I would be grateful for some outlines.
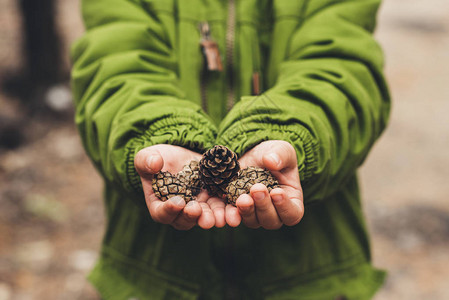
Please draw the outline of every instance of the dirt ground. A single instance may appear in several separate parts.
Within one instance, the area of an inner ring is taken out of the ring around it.
[[[386,56],[386,71],[394,102],[389,128],[377,143],[361,170],[361,182],[366,214],[372,236],[373,259],[376,266],[389,271],[388,281],[374,300],[418,299],[449,300],[447,281],[449,274],[449,183],[449,153],[449,119],[446,115],[449,110],[449,2],[445,0],[418,1],[385,0],[380,13],[376,36],[384,48]],[[101,196],[101,181],[84,153],[74,126],[72,112],[68,111],[63,117],[33,116],[25,121],[25,145],[13,150],[0,149],[0,300],[67,299],[100,299],[92,287],[86,282],[85,277],[96,259],[103,231],[104,219]],[[21,66],[20,51],[20,27],[15,0],[0,0],[0,81]],[[71,42],[82,34],[83,29],[78,12],[78,0],[58,0],[58,20],[66,51]],[[23,116],[23,109],[15,98],[0,91],[0,109],[2,113],[18,116]]]

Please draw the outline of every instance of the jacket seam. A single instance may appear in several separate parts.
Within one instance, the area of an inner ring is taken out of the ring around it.
[[[271,294],[281,289],[286,288],[292,287],[296,286],[301,283],[311,282],[315,280],[320,277],[326,277],[330,275],[338,273],[338,272],[351,269],[359,265],[369,263],[363,253],[354,253],[354,254],[343,259],[334,261],[332,262],[314,269],[284,277],[272,282],[266,282],[267,287],[263,288],[264,294]]]
[[[180,287],[194,293],[198,293],[200,290],[200,286],[195,283],[190,281],[184,280],[174,275],[158,270],[153,266],[146,264],[146,262],[143,266],[141,261],[137,261],[110,247],[103,244],[101,252],[101,258],[106,262],[110,261],[118,264],[122,264],[137,270],[149,276],[154,276],[161,280],[165,280],[175,284]]]

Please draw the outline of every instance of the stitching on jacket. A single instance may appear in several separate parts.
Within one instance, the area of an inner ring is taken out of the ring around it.
[[[105,245],[103,245],[101,252],[101,256],[104,261],[110,262],[109,265],[116,263],[119,265],[122,264],[137,270],[149,276],[153,276],[161,280],[166,281],[173,283],[182,288],[195,293],[198,293],[200,289],[199,285],[193,282],[186,280],[180,278],[174,275],[165,273],[165,272],[158,270],[147,265],[143,265],[141,261],[136,261],[114,249]]]
[[[267,294],[274,293],[279,290],[287,287],[293,287],[299,285],[300,283],[311,282],[315,280],[320,277],[329,276],[338,272],[351,269],[363,263],[368,263],[364,255],[360,253],[354,253],[354,254],[343,259],[334,261],[314,269],[284,277],[272,282],[265,283],[267,286],[262,290]]]

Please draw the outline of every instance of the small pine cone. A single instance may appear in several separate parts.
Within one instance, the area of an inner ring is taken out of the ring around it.
[[[205,152],[199,164],[199,171],[200,178],[210,195],[215,196],[224,197],[228,183],[236,177],[240,168],[237,155],[233,151],[222,145],[217,145]]]
[[[227,203],[231,204],[235,206],[236,201],[239,196],[243,194],[249,194],[252,186],[257,183],[261,183],[265,185],[270,193],[272,189],[280,187],[276,178],[267,170],[262,168],[256,167],[247,167],[239,172],[238,176],[234,181],[230,182],[226,189],[226,197]]]
[[[188,165],[184,166],[183,170],[178,173],[179,174],[174,175],[166,171],[162,171],[156,174],[153,178],[152,184],[153,190],[156,196],[163,201],[166,201],[170,198],[176,196],[181,196],[187,202],[197,199],[195,198],[201,190],[202,183],[199,179],[199,172],[198,161],[193,161]]]
[[[163,201],[167,201],[170,198],[179,195],[185,194],[186,190],[186,186],[180,181],[178,177],[174,175],[167,171],[162,171],[158,173],[153,177],[152,185],[153,189],[156,196]]]
[[[200,192],[202,188],[202,183],[199,177],[199,161],[193,160],[188,164],[184,166],[183,170],[178,173],[178,177],[181,182],[186,186],[185,198],[194,199]]]

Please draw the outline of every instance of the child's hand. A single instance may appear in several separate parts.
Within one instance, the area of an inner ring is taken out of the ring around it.
[[[298,172],[297,164],[296,151],[290,143],[283,141],[272,140],[263,142],[253,148],[242,156],[239,160],[240,165],[242,169],[248,166],[256,166],[268,169],[278,179],[281,188],[273,189],[269,194],[266,187],[262,184],[255,184],[250,191],[250,195],[246,194],[240,196],[236,202],[236,207],[229,205],[226,206],[226,222],[231,226],[238,226],[241,221],[247,226],[251,228],[255,228],[262,227],[266,229],[277,229],[284,225],[292,226],[297,224],[302,218],[304,214],[303,195]]]
[[[134,161],[135,167],[141,178],[146,203],[151,216],[154,221],[165,224],[170,224],[175,228],[181,230],[188,230],[198,224],[202,229],[208,229],[214,226],[222,228],[225,224],[225,203],[217,197],[209,197],[206,191],[202,191],[197,197],[197,201],[190,201],[187,205],[182,197],[176,196],[164,202],[157,198],[154,193],[152,187],[152,176],[162,170],[175,174],[182,170],[183,166],[187,164],[192,160],[200,160],[202,155],[179,146],[159,144],[141,150],[137,154]]]

